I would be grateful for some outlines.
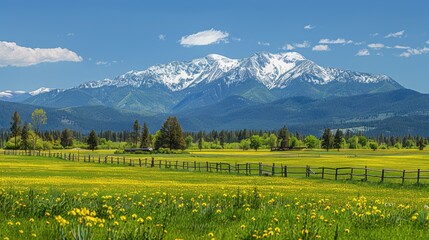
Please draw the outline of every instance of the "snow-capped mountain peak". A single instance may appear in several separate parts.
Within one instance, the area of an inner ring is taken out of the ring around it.
[[[96,88],[106,86],[125,87],[123,86],[142,87],[152,87],[157,85],[166,87],[174,92],[197,86],[197,85],[211,82],[221,80],[228,84],[245,81],[249,79],[253,79],[260,82],[269,89],[273,89],[277,88],[281,89],[285,88],[294,81],[298,80],[320,85],[327,84],[333,81],[346,82],[373,83],[381,81],[394,81],[385,75],[375,75],[322,67],[313,62],[296,52],[271,53],[265,52],[259,52],[247,58],[239,59],[233,59],[217,54],[210,54],[204,57],[184,62],[174,61],[166,64],[154,65],[142,71],[131,71],[119,76],[112,80],[108,79],[82,84],[79,88]]]
[[[30,95],[35,96],[40,94],[49,92],[56,89],[51,88],[43,87],[42,87],[38,89],[33,91],[28,92]]]

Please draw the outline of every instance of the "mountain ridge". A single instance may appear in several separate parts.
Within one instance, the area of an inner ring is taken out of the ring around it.
[[[204,57],[182,62],[174,61],[166,64],[154,65],[142,71],[130,71],[113,79],[106,79],[98,81],[87,82],[71,89],[51,91],[27,98],[24,103],[53,107],[70,107],[99,105],[138,112],[142,111],[148,115],[175,113],[180,111],[213,104],[233,95],[238,95],[262,103],[267,103],[275,100],[293,96],[308,96],[314,98],[323,98],[331,96],[346,96],[403,89],[401,85],[386,75],[363,73],[320,66],[296,52],[273,53],[259,52],[249,57],[240,59],[232,59],[216,54],[210,54]]]

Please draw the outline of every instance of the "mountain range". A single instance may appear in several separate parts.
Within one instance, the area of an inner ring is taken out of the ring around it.
[[[151,123],[156,129],[167,115],[178,115],[185,130],[234,129],[241,128],[264,129],[274,129],[285,125],[306,128],[312,133],[318,132],[325,127],[353,128],[376,132],[381,131],[395,132],[395,129],[386,129],[382,123],[396,118],[425,117],[429,111],[429,107],[418,103],[427,99],[427,95],[408,90],[386,75],[364,73],[328,67],[323,67],[295,52],[277,53],[277,54],[261,52],[244,59],[232,59],[215,54],[185,62],[176,61],[150,67],[142,71],[131,71],[112,79],[107,79],[85,83],[70,89],[57,89],[43,88],[29,93],[8,91],[0,92],[0,100],[12,101],[17,109],[37,106],[49,109],[57,118],[57,124],[52,125],[84,130],[97,129],[129,129],[134,117]],[[7,119],[0,119],[0,127],[7,127],[10,114]],[[100,124],[90,125],[90,121],[99,121]],[[9,104],[1,102],[0,106]],[[407,129],[408,133],[415,130]]]

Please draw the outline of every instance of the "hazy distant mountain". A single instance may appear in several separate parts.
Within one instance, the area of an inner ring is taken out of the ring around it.
[[[319,135],[325,127],[363,131],[369,134],[408,134],[429,136],[429,106],[425,103],[429,102],[429,95],[405,89],[387,92],[343,97],[332,97],[321,99],[314,99],[307,97],[290,97],[267,103],[256,102],[240,96],[230,96],[220,102],[207,106],[181,111],[176,114],[185,131],[193,131],[219,129],[277,129],[286,124],[292,131],[297,130],[302,133]],[[60,129],[67,128],[80,130],[88,132],[92,129],[99,130],[131,130],[133,121],[137,119],[141,122],[148,122],[149,126],[152,131],[158,130],[167,115],[163,114],[151,116],[100,106],[85,106],[81,107],[71,107],[59,109],[45,108],[48,116],[48,123],[44,128],[49,129]],[[14,111],[18,111],[22,117],[24,121],[31,122],[31,112],[38,106],[0,101],[0,129],[6,129],[10,127],[10,120]]]
[[[295,52],[289,52],[276,54],[261,52],[248,58],[238,59],[231,59],[220,55],[214,54],[187,62],[173,62],[166,64],[152,66],[142,71],[131,71],[115,78],[85,83],[77,87],[61,91],[51,91],[28,98],[23,102],[42,106],[57,107],[88,106],[99,105],[151,114],[178,112],[188,109],[211,105],[232,96],[240,96],[255,102],[266,103],[292,96],[307,96],[313,98],[323,98],[331,96],[348,96],[389,91],[404,88],[395,81],[386,75],[375,75],[331,68],[322,67]]]
[[[11,102],[21,102],[29,98],[30,97],[38,95],[42,93],[53,91],[55,89],[45,88],[47,87],[42,87],[38,89],[33,91],[28,92],[24,91],[14,91],[8,90],[0,92],[0,100]]]

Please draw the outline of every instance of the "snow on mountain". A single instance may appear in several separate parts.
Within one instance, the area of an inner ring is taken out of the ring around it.
[[[8,90],[0,92],[0,100],[2,100],[12,102],[21,102],[29,98],[29,97],[38,95],[44,93],[50,92],[56,89],[54,89],[43,87],[33,91],[28,92],[24,91],[14,91]]]
[[[260,82],[269,89],[281,88],[286,88],[291,82],[297,79],[320,85],[327,84],[333,81],[343,82],[376,83],[382,81],[393,81],[390,77],[383,75],[375,75],[322,67],[307,59],[297,52],[288,52],[275,54],[264,52],[259,52],[248,58],[238,59],[232,59],[216,54],[210,54],[203,58],[196,59],[186,62],[180,62],[176,61],[165,64],[152,66],[145,70],[141,71],[131,71],[119,76],[113,80],[109,79],[82,84],[78,88],[97,88],[105,86],[109,86],[122,87],[126,86],[141,87],[139,86],[151,87],[157,85],[164,86],[173,91],[179,91],[196,86],[201,83],[208,83],[223,78],[226,84],[254,79]]]
[[[44,87],[42,87],[38,89],[33,91],[28,92],[30,95],[35,96],[40,94],[49,92],[55,90],[55,89]]]

